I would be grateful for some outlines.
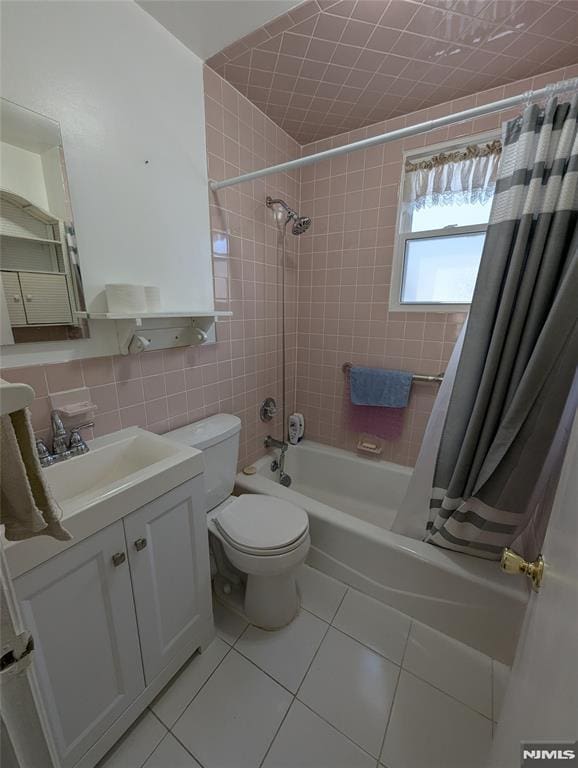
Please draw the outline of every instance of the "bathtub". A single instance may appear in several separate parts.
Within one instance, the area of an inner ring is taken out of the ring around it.
[[[411,477],[411,469],[394,464],[360,457],[346,451],[305,440],[297,446],[290,446],[287,454],[285,470],[293,479],[290,489],[277,482],[278,473],[271,472],[271,461],[278,453],[273,452],[256,462],[256,475],[237,474],[236,491],[272,495],[292,501],[308,511],[312,544],[308,559],[310,565],[395,608],[507,664],[511,664],[529,592],[523,581],[502,573],[496,563],[441,549],[389,530]]]

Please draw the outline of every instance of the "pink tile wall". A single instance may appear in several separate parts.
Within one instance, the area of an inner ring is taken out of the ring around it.
[[[301,182],[301,212],[314,217],[310,236],[300,240],[297,371],[297,409],[305,414],[308,438],[353,450],[360,435],[350,432],[343,414],[343,374],[341,368],[343,361],[434,375],[445,369],[464,318],[459,314],[389,312],[388,304],[403,150],[424,146],[497,128],[509,115],[499,113],[398,142],[387,144],[303,168]],[[455,101],[305,146],[303,152],[308,154],[512,95],[578,74],[578,65]],[[383,458],[403,464],[414,465],[437,389],[437,384],[414,383],[401,439],[384,443]]]
[[[73,362],[2,370],[2,378],[30,383],[37,396],[31,408],[34,426],[40,437],[49,438],[50,393],[87,385],[98,408],[95,420],[95,436],[136,425],[161,433],[218,412],[234,413],[242,419],[240,466],[247,464],[264,454],[263,439],[267,433],[281,436],[281,415],[265,425],[258,418],[258,405],[269,394],[281,401],[280,314],[280,261],[274,217],[265,206],[266,194],[284,198],[290,206],[299,207],[299,172],[292,175],[273,176],[210,196],[216,308],[233,310],[234,318],[217,323],[217,344],[145,353],[139,356],[91,358]],[[301,147],[212,70],[205,69],[206,124],[209,176],[217,179],[300,156]],[[286,291],[288,311],[288,403],[294,403],[296,344],[297,244],[295,236],[287,235],[288,277]]]
[[[358,436],[349,432],[342,419],[343,361],[435,374],[445,367],[463,318],[452,314],[389,313],[388,300],[402,149],[495,128],[505,115],[482,118],[405,142],[382,146],[344,158],[229,188],[210,197],[216,307],[233,310],[234,318],[217,323],[217,344],[146,353],[132,357],[109,357],[1,370],[0,375],[7,380],[28,382],[37,392],[32,408],[34,426],[41,437],[49,437],[50,393],[87,385],[98,408],[94,433],[99,436],[134,424],[161,433],[218,412],[234,413],[242,419],[240,465],[248,464],[263,454],[263,437],[268,433],[281,436],[280,415],[270,425],[259,422],[258,405],[269,394],[281,401],[281,278],[278,230],[264,201],[267,194],[281,197],[314,220],[311,230],[299,238],[287,234],[287,373],[288,413],[296,407],[306,415],[308,438],[353,450]],[[206,119],[209,177],[220,179],[364,137],[540,86],[555,79],[578,76],[575,66],[363,129],[302,148],[214,71],[205,68]],[[415,384],[401,440],[386,444],[383,458],[413,465],[435,396],[433,385]]]
[[[216,307],[233,310],[233,319],[221,325],[222,337],[231,348],[227,353],[234,371],[232,409],[243,421],[243,454],[248,462],[263,454],[263,438],[268,434],[282,436],[281,412],[271,422],[264,424],[258,418],[259,405],[266,396],[275,396],[280,407],[282,398],[281,347],[281,261],[280,232],[272,212],[265,205],[265,197],[281,198],[298,210],[300,190],[300,171],[287,174],[277,174],[212,193],[210,203]],[[210,68],[205,67],[205,99],[209,178],[218,180],[286,161],[300,156],[301,146]],[[295,370],[297,347],[297,267],[298,238],[292,235],[288,226],[285,240],[287,269],[285,286],[287,365],[286,387],[288,412],[293,410],[295,399]],[[217,355],[222,346],[220,341],[216,348]]]

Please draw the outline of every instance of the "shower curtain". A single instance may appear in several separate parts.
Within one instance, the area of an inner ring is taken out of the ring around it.
[[[552,98],[543,109],[534,104],[505,126],[502,159],[483,254],[456,376],[440,438],[430,497],[426,542],[488,559],[499,559],[503,548],[515,541],[531,519],[534,487],[548,456],[574,379],[578,357],[578,143],[577,130],[578,94],[568,103],[559,104]]]

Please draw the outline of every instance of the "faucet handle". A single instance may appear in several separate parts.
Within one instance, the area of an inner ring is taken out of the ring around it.
[[[45,467],[49,466],[54,463],[54,459],[51,455],[43,439],[37,438],[36,441],[36,448],[41,467]]]
[[[94,422],[90,422],[77,426],[71,429],[68,450],[75,454],[80,454],[87,453],[89,449],[84,439],[80,433],[81,429],[94,427]]]
[[[87,428],[92,428],[96,425],[95,424],[94,422],[87,422],[87,423],[76,426],[72,428],[71,429],[71,434],[73,433],[77,433],[81,430]]]

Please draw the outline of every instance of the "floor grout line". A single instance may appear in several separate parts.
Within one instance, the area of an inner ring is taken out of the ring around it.
[[[401,659],[400,661],[398,674],[390,707],[387,718],[386,719],[385,728],[382,739],[377,764],[379,766],[385,744],[386,738],[392,715],[403,668],[403,663],[408,645],[411,632],[414,622],[410,618],[410,624],[405,641]]]
[[[413,677],[423,682],[432,688],[442,693],[454,701],[460,704],[471,711],[493,722],[493,662],[492,658],[484,654],[490,661],[490,669],[491,693],[492,697],[490,703],[490,709],[492,716],[486,715],[442,688],[439,687],[417,674],[407,667],[404,666],[405,658],[411,635],[414,626],[423,623],[411,618],[411,623],[401,663],[400,664],[401,670],[409,674]]]
[[[259,764],[259,768],[263,768],[262,767],[283,725],[296,699],[296,695],[293,695],[291,702],[272,738],[266,751],[262,759]]]
[[[264,674],[284,690],[289,693],[293,698],[297,695],[289,689],[282,683],[278,680],[271,674],[265,670],[261,668],[258,664],[248,657],[243,654],[240,650],[236,648],[232,648],[242,659],[248,662],[258,670]]]
[[[424,678],[421,677],[407,668],[402,667],[401,671],[424,683],[430,687],[446,696],[471,712],[491,722],[493,722],[489,716],[482,713],[454,696],[443,689],[433,684]]]
[[[147,760],[151,757],[166,739],[170,735],[185,751],[189,755],[202,767],[200,768],[207,768],[186,746],[169,728],[167,732],[161,741],[149,756]]]
[[[174,732],[174,729],[185,713],[188,708],[201,692],[233,649],[230,645],[227,651],[192,698],[185,707],[183,711],[179,716],[172,726],[168,727],[164,724],[158,715],[151,710],[151,711],[160,722],[167,727],[167,730],[191,757],[198,762],[201,768],[205,768],[205,766],[199,758],[194,754],[189,749]]]
[[[186,752],[189,755],[202,767],[200,768],[206,768],[205,764],[194,754],[190,750],[181,740],[177,735],[172,732],[170,729],[169,732],[172,736]]]
[[[201,692],[205,687],[209,681],[233,649],[231,645],[227,651],[222,658],[211,672],[195,694],[190,700],[187,704],[184,709],[179,716],[172,726],[168,727],[171,732],[183,716],[188,708]],[[161,720],[160,719],[157,715],[157,719]]]
[[[332,624],[331,627],[338,632],[352,640],[363,646],[368,650],[374,653],[390,663],[394,664],[399,667],[403,666],[402,665],[402,661],[396,661],[390,657],[386,656],[383,652],[379,651],[365,643],[336,625]],[[404,650],[405,652],[405,645]],[[407,643],[407,637],[406,640]]]
[[[350,591],[351,589],[352,588],[346,585],[346,588],[344,593],[341,599],[340,600],[338,605],[329,624],[334,627],[333,623],[345,599],[347,595]]]
[[[303,676],[300,684],[295,695],[297,697],[306,678],[323,644],[332,625],[326,622],[327,623],[327,627],[317,649],[316,650],[314,655]],[[336,611],[337,613],[347,593],[347,589],[346,591],[341,599]]]
[[[152,714],[161,724],[165,730],[165,732],[159,741],[152,750],[136,768],[143,768],[143,767],[162,742],[166,737],[169,732],[169,730],[148,707],[147,707],[130,727],[113,746],[107,753],[107,755],[114,750],[115,751],[131,731],[136,728],[138,723],[142,722],[142,721],[148,713]],[[96,768],[98,768],[106,755],[99,762]],[[106,768],[107,761],[103,764],[103,768]]]
[[[368,752],[366,748],[362,746],[348,735],[342,731],[334,724],[328,720],[311,706],[297,696],[296,695],[296,700],[343,737],[371,758],[376,759],[375,755]],[[378,762],[379,758],[377,758]]]

